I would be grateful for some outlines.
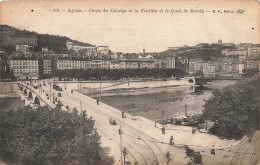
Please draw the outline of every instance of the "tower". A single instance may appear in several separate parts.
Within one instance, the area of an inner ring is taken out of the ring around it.
[[[218,45],[222,45],[222,40],[220,40],[222,39],[218,40]]]
[[[145,57],[145,48],[143,46],[143,54]]]

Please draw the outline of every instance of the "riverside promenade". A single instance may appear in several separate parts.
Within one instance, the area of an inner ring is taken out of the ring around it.
[[[128,154],[126,160],[132,164],[137,162],[140,164],[186,164],[190,159],[185,155],[184,145],[186,145],[202,154],[204,164],[212,164],[213,162],[219,164],[230,164],[231,161],[235,162],[238,158],[232,156],[242,151],[236,152],[236,148],[243,142],[243,146],[247,146],[247,138],[245,138],[240,141],[219,139],[218,137],[204,133],[199,133],[198,131],[194,134],[192,134],[192,128],[183,126],[167,125],[163,125],[166,129],[166,133],[162,135],[162,125],[158,124],[155,126],[154,121],[149,120],[139,116],[133,116],[130,114],[125,113],[126,118],[122,118],[121,111],[101,102],[98,105],[96,100],[78,92],[74,90],[78,85],[72,84],[67,86],[65,91],[56,91],[50,88],[50,83],[46,86],[42,86],[43,94],[40,95],[45,98],[47,94],[56,97],[63,105],[63,109],[71,110],[76,107],[79,111],[86,111],[87,115],[95,120],[95,125],[101,137],[102,146],[109,147],[111,156],[115,157],[116,164],[121,164],[121,146],[127,150]],[[255,158],[254,151],[255,147],[250,147],[245,155],[252,155],[252,159]],[[166,154],[168,150],[171,155],[171,161],[167,163]],[[213,144],[216,151],[216,155],[211,155],[210,152]],[[172,135],[174,139],[174,146],[169,145],[169,140]],[[110,125],[109,120],[111,118],[116,121],[117,125]],[[120,141],[119,129],[122,129],[122,136]],[[39,92],[39,90],[31,88],[35,93]],[[62,98],[56,95],[61,92]],[[62,83],[56,83],[62,87]],[[249,157],[247,161],[251,161]],[[71,90],[75,91],[72,94]]]

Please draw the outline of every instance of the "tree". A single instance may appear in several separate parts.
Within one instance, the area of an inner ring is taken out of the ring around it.
[[[243,71],[243,75],[242,76],[246,78],[250,78],[258,74],[259,72],[260,71],[256,68],[252,69],[243,69],[242,73]]]
[[[193,74],[195,77],[204,77],[204,74],[202,70],[199,70]]]
[[[215,122],[214,126],[210,130],[210,132],[221,137],[232,139],[239,139],[245,135],[251,136],[251,135],[258,126],[259,120],[259,113],[260,85],[259,87],[260,82],[260,78],[258,77],[251,79],[245,79],[238,82],[234,85],[225,87],[221,90],[215,91],[213,92],[213,96],[208,100],[206,102],[204,106],[203,114],[205,118],[211,120]]]
[[[194,82],[193,79],[190,79],[187,81],[191,84]]]
[[[40,107],[35,110],[29,107],[25,107],[16,111],[14,110],[7,110],[1,111],[0,119],[1,125],[0,124],[1,133],[0,150],[2,159],[6,160],[11,164],[15,164],[19,163],[32,165],[37,164],[81,164],[97,164],[101,162],[105,164],[113,164],[114,161],[112,157],[105,156],[101,159],[98,153],[102,148],[100,146],[100,137],[94,127],[95,121],[89,118],[88,118],[85,112],[78,114],[77,110],[71,112],[61,110],[60,106],[54,109],[50,109],[46,107]]]

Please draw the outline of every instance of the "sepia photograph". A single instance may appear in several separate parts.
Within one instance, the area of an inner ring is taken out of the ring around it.
[[[255,0],[97,0],[3,0],[0,3],[0,165],[260,165],[260,1]]]

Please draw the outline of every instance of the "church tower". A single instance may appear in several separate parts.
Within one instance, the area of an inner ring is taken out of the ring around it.
[[[222,45],[222,40],[220,40],[222,39],[218,40],[218,45]]]

